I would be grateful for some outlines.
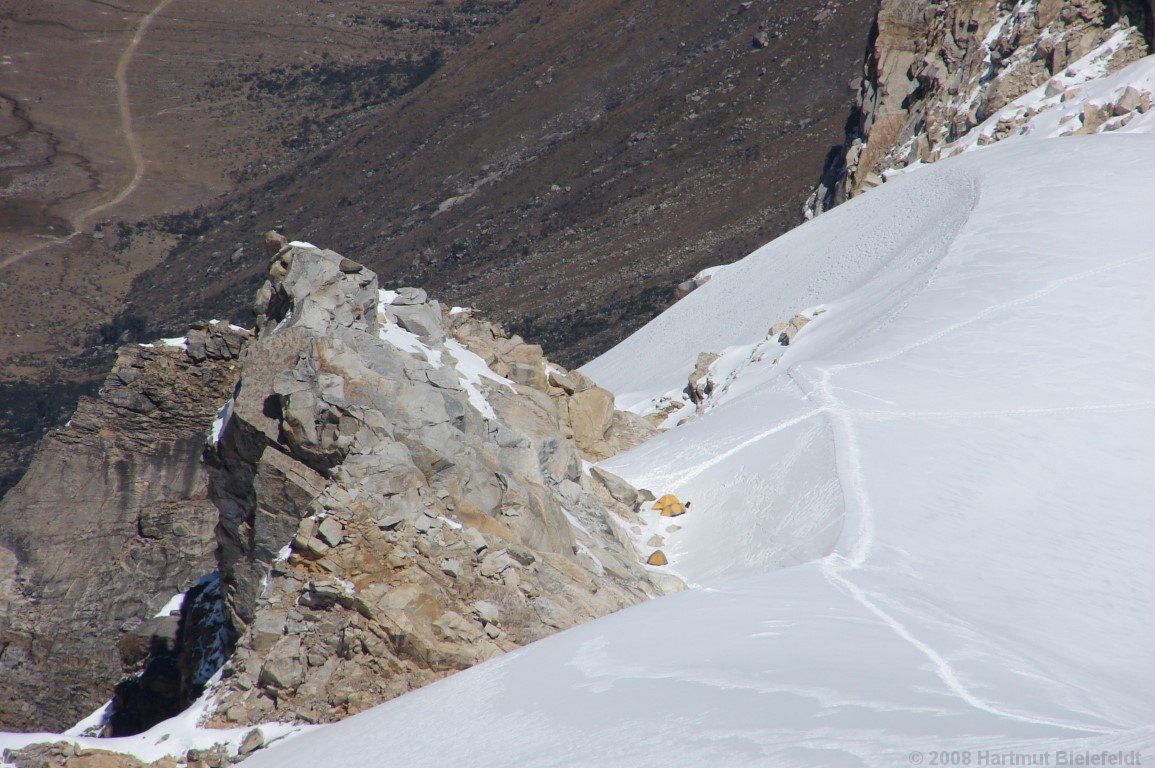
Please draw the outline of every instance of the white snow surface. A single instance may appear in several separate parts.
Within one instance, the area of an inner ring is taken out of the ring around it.
[[[497,415],[483,393],[482,378],[513,390],[513,386],[510,381],[493,372],[481,357],[469,350],[452,338],[448,338],[443,342],[446,349],[456,362],[455,367],[460,381],[467,394],[470,403],[485,417],[496,421]]]
[[[604,465],[635,484],[695,502],[665,546],[673,570],[700,588],[625,610],[539,642],[248,759],[245,766],[888,766],[934,763],[935,752],[957,750],[972,765],[1018,765],[1106,751],[1120,759],[1155,758],[1155,600],[1152,438],[1155,434],[1155,229],[1155,136],[1118,134],[997,145],[898,178],[821,216],[737,262],[583,370],[629,406],[684,386],[699,351],[727,351],[724,379],[699,415]],[[768,326],[820,305],[823,310],[783,349],[767,338]]]
[[[155,348],[158,344],[161,346],[168,346],[179,347],[187,350],[188,344],[187,337],[175,337],[171,338],[162,338],[156,343],[141,343],[137,346],[144,348]]]
[[[226,324],[231,330],[236,331],[247,331],[252,329],[247,329],[241,326],[231,323],[227,323],[218,319],[213,319],[208,322],[212,325]]]
[[[217,412],[212,423],[208,440],[211,445],[218,445],[223,435],[225,427],[231,415],[234,400],[230,397]]]
[[[167,601],[158,611],[154,616],[154,618],[166,617],[181,611],[185,599],[186,593],[182,592],[176,594]]]
[[[380,325],[378,334],[380,338],[400,350],[415,355],[419,355],[432,365],[440,366],[441,358],[441,352],[427,345],[415,334],[390,321],[383,320]]]

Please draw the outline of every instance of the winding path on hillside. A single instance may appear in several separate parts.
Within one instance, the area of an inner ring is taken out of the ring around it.
[[[146,164],[140,144],[140,139],[134,127],[128,80],[128,72],[134,57],[152,22],[174,0],[161,0],[140,19],[129,42],[118,58],[114,76],[116,87],[120,129],[130,156],[132,175],[126,184],[111,198],[75,213],[68,218],[73,230],[68,236],[48,238],[41,243],[13,254],[0,262],[0,268],[8,267],[48,247],[68,243],[80,234],[91,219],[101,213],[118,205],[135,193],[144,177]]]
[[[87,220],[99,213],[121,203],[136,191],[145,173],[145,160],[141,151],[139,137],[134,129],[127,74],[133,58],[151,23],[174,0],[161,0],[140,21],[132,38],[118,59],[115,76],[121,130],[130,154],[133,170],[133,174],[128,183],[111,199],[77,215],[73,222],[78,231]]]

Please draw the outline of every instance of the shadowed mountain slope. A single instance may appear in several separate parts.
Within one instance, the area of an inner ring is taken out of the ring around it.
[[[132,310],[167,328],[206,314],[246,316],[247,298],[266,266],[256,247],[237,253],[260,230],[276,226],[362,254],[387,284],[420,284],[463,304],[476,304],[544,344],[560,361],[571,363],[592,357],[671,303],[675,285],[704,267],[733,259],[798,222],[803,203],[831,145],[839,142],[875,4],[810,2],[658,4],[639,0],[601,0],[566,8],[539,0],[524,3],[463,50],[433,78],[379,114],[370,124],[275,180],[191,217],[190,235],[162,264],[135,281]]]

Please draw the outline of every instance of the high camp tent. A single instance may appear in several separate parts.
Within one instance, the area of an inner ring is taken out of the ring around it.
[[[684,506],[677,497],[672,494],[666,494],[653,503],[653,508],[659,510],[662,516],[669,517],[675,517],[683,514],[687,511]]]

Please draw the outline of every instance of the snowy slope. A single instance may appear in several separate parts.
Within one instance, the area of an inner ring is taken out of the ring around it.
[[[1155,310],[1147,296],[1155,279],[1155,136],[1107,135],[1001,145],[905,175],[824,215],[730,267],[585,370],[631,406],[683,386],[699,351],[723,352],[720,386],[701,415],[606,465],[639,485],[693,499],[695,509],[667,539],[672,569],[702,588],[637,607],[553,637],[252,757],[247,766],[746,766],[932,764],[935,750],[962,750],[969,764],[1024,764],[1027,753],[1057,763],[1059,750],[1133,750],[1155,758],[1155,609],[1155,575],[1148,555],[1155,538],[1155,474],[1149,470],[1155,426]],[[824,310],[784,349],[766,336],[769,325],[814,307]]]

